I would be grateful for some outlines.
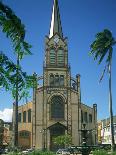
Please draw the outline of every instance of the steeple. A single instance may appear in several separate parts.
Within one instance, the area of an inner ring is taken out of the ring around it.
[[[52,12],[52,16],[50,28],[49,38],[50,38],[56,33],[58,33],[61,38],[63,38],[62,28],[61,24],[60,15],[59,11],[58,0],[54,0],[53,8]]]

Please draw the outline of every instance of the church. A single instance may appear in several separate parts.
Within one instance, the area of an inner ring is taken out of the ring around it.
[[[97,105],[95,104],[91,107],[88,106],[82,103],[81,99],[80,78],[80,74],[77,74],[75,78],[71,76],[71,68],[68,62],[68,52],[67,38],[63,34],[60,16],[59,8],[58,4],[58,0],[54,0],[51,23],[49,33],[45,38],[45,52],[43,70],[43,74],[41,77],[37,77],[38,81],[38,86],[33,91],[33,99],[32,103],[26,104],[19,107],[19,145],[26,145],[26,139],[28,142],[28,147],[33,147],[41,149],[41,148],[51,150],[55,150],[57,146],[53,142],[54,137],[66,134],[70,135],[72,138],[72,145],[82,145],[82,140],[81,131],[79,131],[83,129],[83,124],[86,124],[86,129],[91,130],[88,134],[88,141],[87,139],[88,144],[97,144]],[[41,86],[39,82],[43,84]],[[27,135],[24,137],[22,136]],[[29,112],[30,109],[30,114]]]

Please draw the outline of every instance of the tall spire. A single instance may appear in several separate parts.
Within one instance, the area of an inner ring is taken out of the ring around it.
[[[58,33],[60,36],[61,37],[63,38],[62,28],[61,24],[60,15],[59,11],[58,0],[54,0],[54,3],[52,12],[52,16],[50,29],[49,38],[50,38],[56,33]]]

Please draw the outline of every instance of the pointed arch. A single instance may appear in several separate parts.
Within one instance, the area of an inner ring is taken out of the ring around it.
[[[59,76],[57,73],[55,76],[55,86],[59,86],[60,81]]]
[[[54,86],[54,75],[52,74],[50,74],[50,75],[49,79],[50,77],[49,82],[50,82],[50,86]]]

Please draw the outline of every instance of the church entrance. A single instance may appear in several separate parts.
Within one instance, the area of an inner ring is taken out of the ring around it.
[[[60,146],[54,143],[53,141],[55,137],[60,136],[65,134],[65,131],[66,127],[59,123],[57,123],[53,125],[49,128],[50,130],[50,149],[51,151],[55,151],[59,149],[59,148],[63,148],[65,146]]]

